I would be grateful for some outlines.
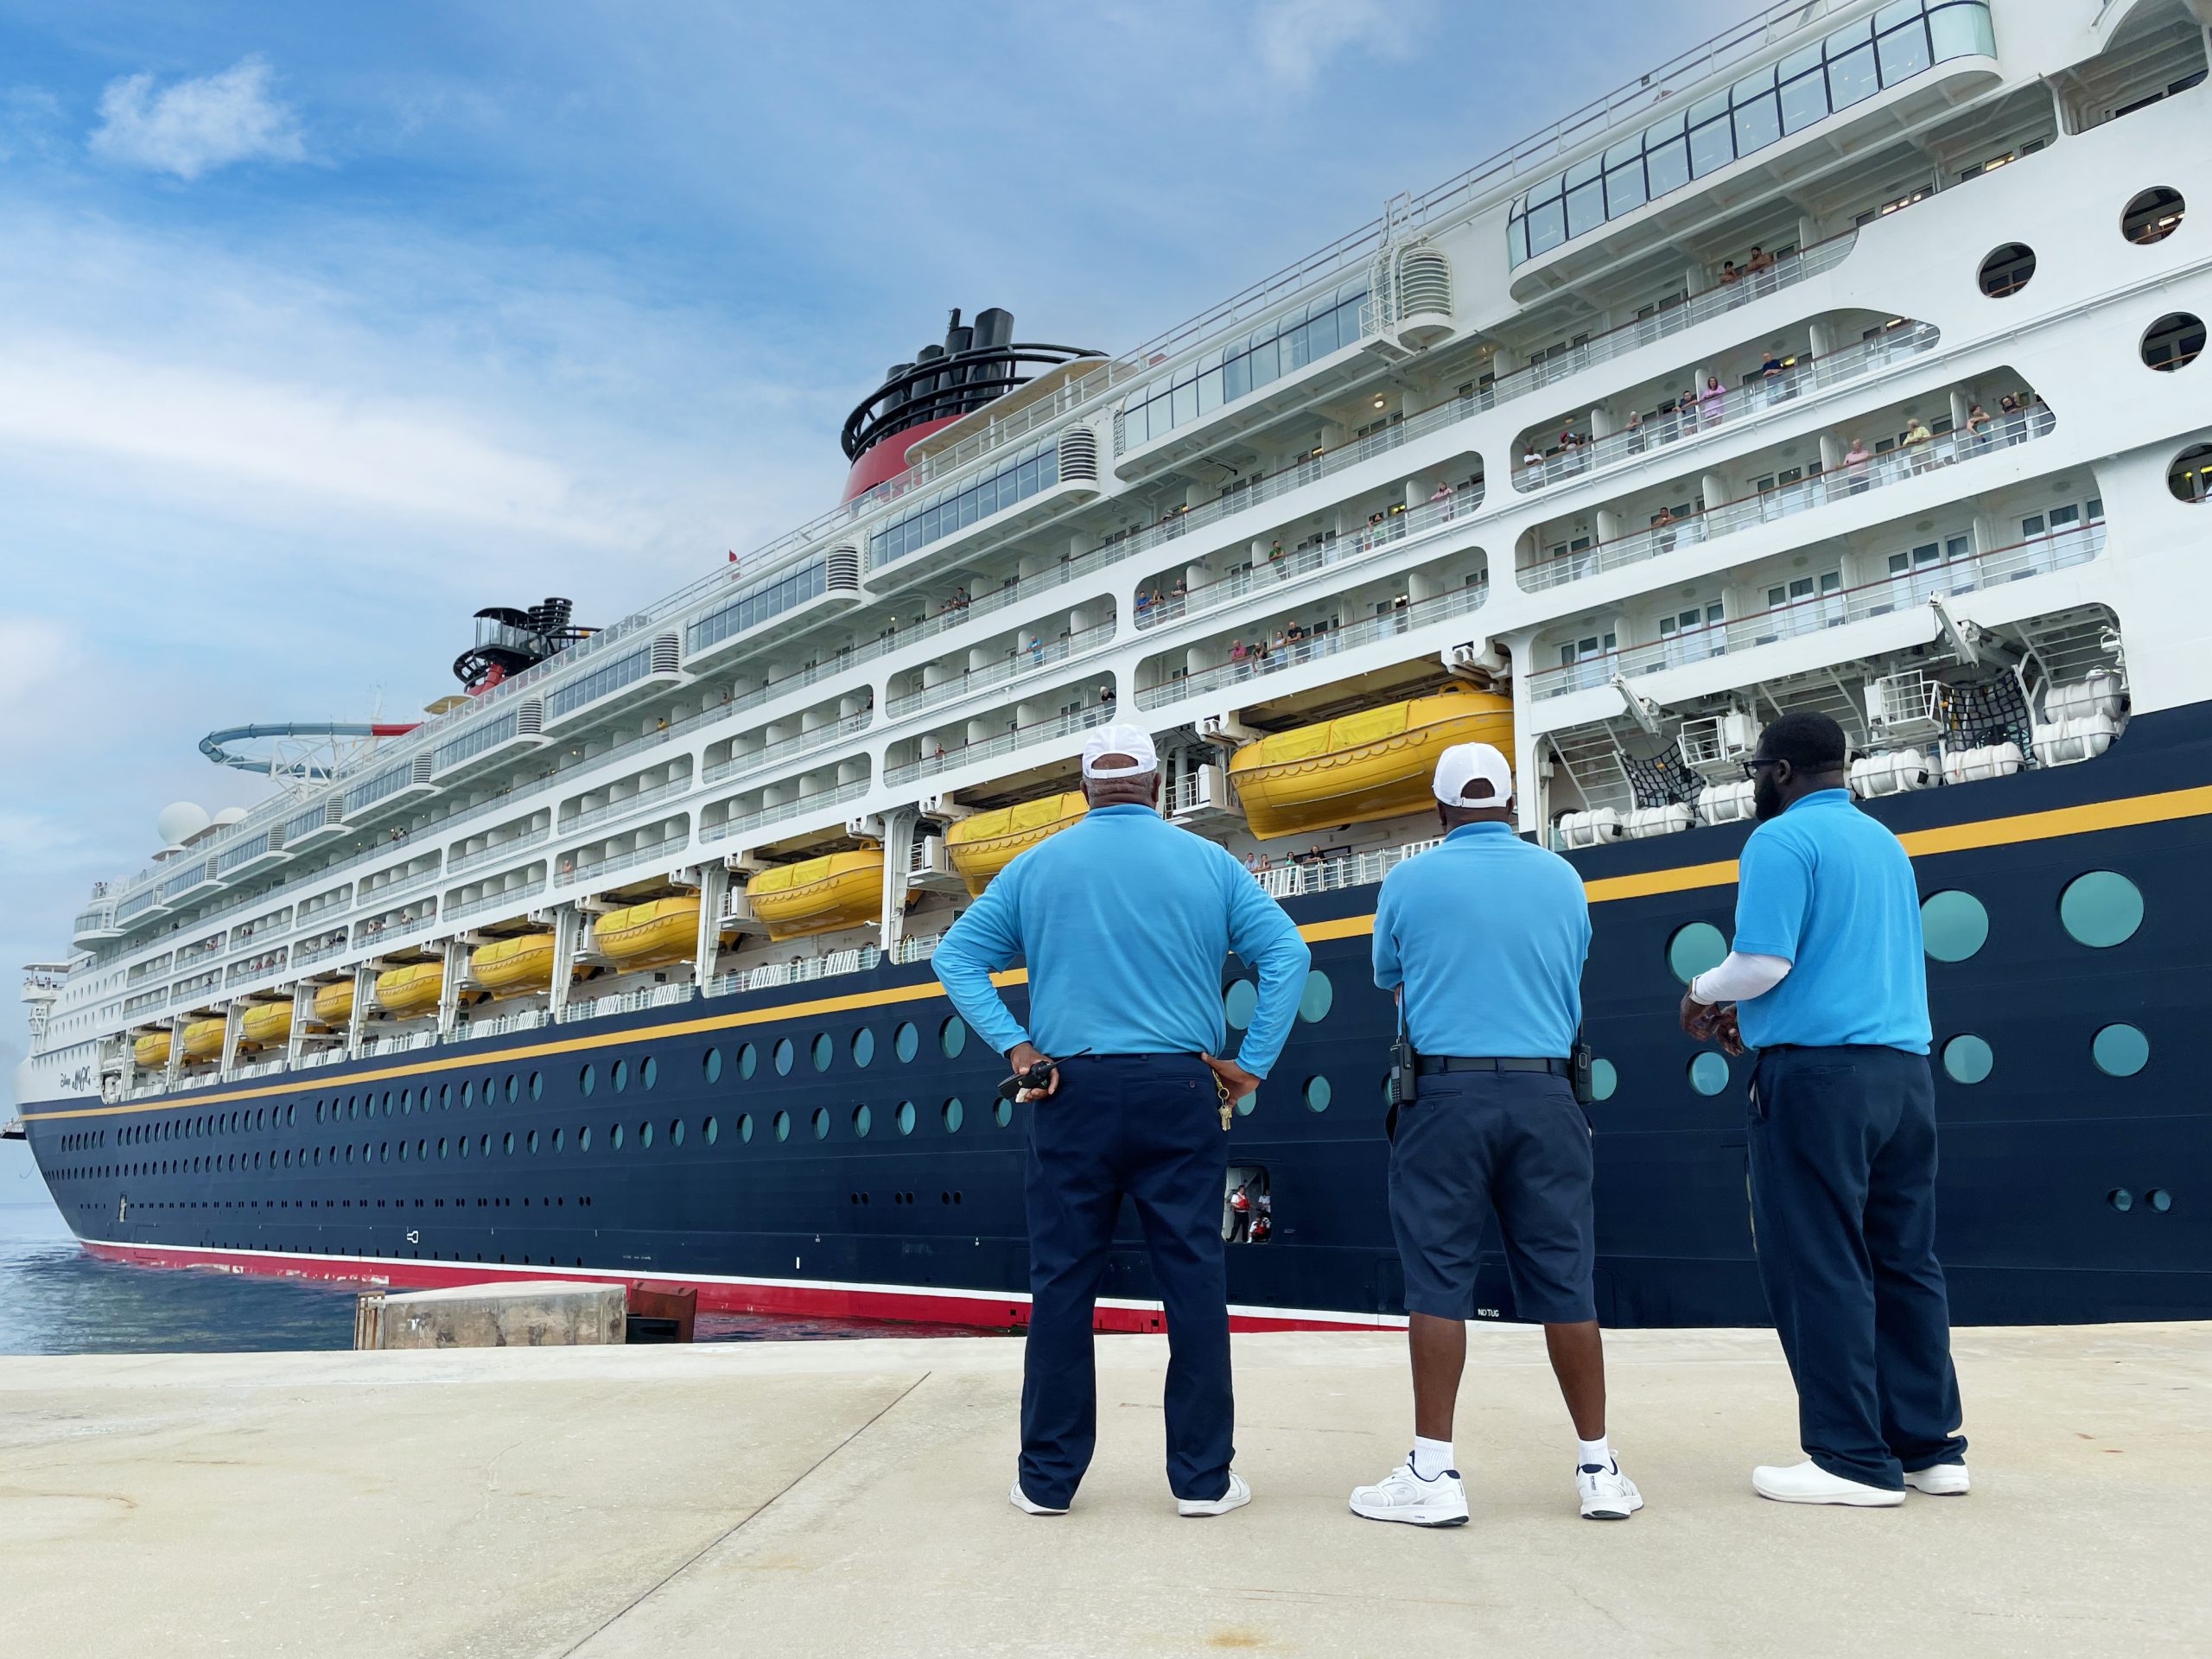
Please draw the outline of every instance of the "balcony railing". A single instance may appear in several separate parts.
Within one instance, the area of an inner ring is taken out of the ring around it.
[[[1112,640],[1116,626],[1109,621],[1032,646],[1018,646],[1002,661],[965,671],[956,677],[892,698],[887,703],[887,717],[895,719],[950,702],[1083,653]]]
[[[878,947],[869,944],[785,963],[773,963],[716,976],[707,982],[706,995],[713,997],[783,986],[873,969],[881,960]]]
[[[802,813],[813,812],[861,798],[869,791],[870,784],[865,778],[743,814],[702,829],[698,837],[702,843],[718,842]]]
[[[792,756],[830,746],[840,739],[864,731],[872,721],[872,711],[862,711],[823,726],[771,742],[759,750],[746,752],[706,767],[702,775],[702,783],[713,784],[772,766]]]
[[[1526,493],[1605,470],[1632,459],[1649,459],[1669,448],[1764,423],[1798,400],[1874,374],[1931,350],[1940,340],[1939,331],[1928,324],[1915,324],[1818,358],[1804,358],[1773,378],[1756,381],[1726,391],[1716,407],[1691,405],[1513,468],[1515,487]]]
[[[1802,636],[1924,603],[1932,598],[1955,596],[2093,560],[2105,545],[2105,525],[2093,521],[2005,547],[1921,565],[1872,582],[1807,598],[1749,615],[1681,630],[1661,639],[1542,671],[1530,676],[1531,696],[1541,701],[1609,683],[1618,676],[1632,677]]]
[[[2040,406],[1993,427],[1986,435],[1952,433],[1721,505],[1664,525],[1654,526],[1549,560],[1519,572],[1523,588],[1538,592],[1670,553],[1678,548],[1779,519],[1916,477],[1953,463],[1970,460],[2046,435],[2055,427],[2055,416],[2048,408]]]
[[[1395,865],[1441,843],[1439,837],[1342,856],[1310,857],[1255,870],[1255,876],[1265,891],[1278,899],[1379,883]]]
[[[472,853],[453,859],[446,873],[450,877],[504,861],[516,853],[531,848],[546,840],[551,834],[550,825],[543,825],[509,839],[492,843]]]
[[[683,796],[694,786],[687,776],[640,790],[630,795],[582,811],[560,825],[563,836],[593,826],[619,820],[654,804]]]
[[[1479,608],[1487,597],[1487,583],[1458,589],[1322,632],[1269,652],[1265,657],[1253,657],[1139,689],[1139,707],[1149,709],[1221,688],[1294,668]]]
[[[978,761],[1008,754],[1036,744],[1067,736],[1111,721],[1116,711],[1113,704],[1100,704],[969,743],[887,769],[884,780],[887,785],[897,785],[934,775]]]
[[[513,887],[486,894],[464,903],[450,906],[444,918],[449,925],[500,908],[509,908],[544,892],[548,880],[542,872],[537,878]]]

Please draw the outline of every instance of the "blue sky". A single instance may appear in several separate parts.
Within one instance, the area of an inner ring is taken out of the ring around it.
[[[254,781],[201,762],[193,745],[210,727],[251,719],[404,717],[452,687],[447,668],[477,607],[563,593],[592,620],[658,595],[833,503],[842,475],[837,423],[886,366],[941,329],[947,307],[1007,306],[1023,337],[1122,350],[1361,223],[1393,192],[1428,187],[1733,21],[1738,5],[1586,0],[1572,11],[1439,0],[772,5],[25,4],[0,3],[0,946],[17,963],[59,950],[91,880],[139,868],[165,801],[250,802]],[[12,1004],[0,1040],[21,1042]]]

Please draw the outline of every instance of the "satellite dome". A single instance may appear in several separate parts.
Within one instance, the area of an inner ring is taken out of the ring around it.
[[[214,826],[226,826],[240,823],[247,815],[248,808],[234,805],[217,810],[212,821]]]
[[[189,802],[175,802],[163,808],[156,818],[157,835],[164,846],[176,846],[205,831],[211,824],[210,816],[203,807]]]

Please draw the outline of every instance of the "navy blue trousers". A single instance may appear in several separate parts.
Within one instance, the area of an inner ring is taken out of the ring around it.
[[[1947,1289],[1936,1250],[1936,1132],[1932,1077],[1927,1058],[1879,1046],[1770,1049],[1760,1053],[1752,1073],[1749,1160],[1758,1262],[1770,1309],[1799,1395],[1802,1447],[1815,1463],[1834,1475],[1889,1490],[1902,1490],[1904,1471],[1964,1459],[1961,1400],[1950,1353]]]
[[[1087,1057],[1062,1062],[1058,1092],[1033,1104],[1025,1185],[1033,1304],[1027,1340],[1021,1408],[1020,1486],[1033,1502],[1059,1507],[1070,1503],[1096,1447],[1096,1405],[1093,1342],[1093,1312],[1124,1195],[1135,1205],[1164,1307],[1170,1355],[1164,1397],[1168,1484],[1178,1498],[1211,1500],[1226,1493],[1232,1455],[1233,1408],[1222,1219],[1228,1147],[1211,1073],[1194,1054]]]

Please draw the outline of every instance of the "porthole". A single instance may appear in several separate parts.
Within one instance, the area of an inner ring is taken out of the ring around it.
[[[2117,1211],[2126,1213],[2133,1209],[2134,1203],[2133,1194],[2126,1188],[2115,1188],[2107,1192],[2106,1202]]]
[[[2093,1037],[2092,1048],[2093,1060],[2100,1071],[2113,1077],[2131,1077],[2144,1070],[2150,1052],[2147,1038],[2139,1028],[2126,1023],[2113,1023],[2099,1029]]]
[[[869,1133],[872,1127],[872,1111],[868,1105],[863,1103],[855,1106],[853,1109],[851,1121],[854,1132],[856,1136],[865,1138]]]
[[[626,1091],[629,1079],[629,1061],[626,1058],[620,1058],[613,1063],[610,1069],[609,1078],[612,1088],[618,1093]]]
[[[557,1154],[565,1150],[565,1128],[557,1127],[552,1131],[551,1144],[553,1152]]]
[[[1298,1011],[1299,1017],[1313,1023],[1319,1023],[1327,1016],[1333,1006],[1333,985],[1326,971],[1316,969],[1309,970],[1302,988]]]
[[[402,1116],[409,1115],[411,1111],[411,1090],[403,1088],[399,1092],[399,1109]]]
[[[611,1127],[609,1134],[609,1146],[611,1150],[619,1151],[622,1149],[625,1139],[625,1130],[623,1126],[618,1122]]]
[[[2171,1193],[2163,1188],[2154,1188],[2147,1191],[2145,1195],[2145,1200],[2154,1212],[2165,1213],[2171,1211],[2172,1201]]]
[[[592,1131],[588,1125],[580,1127],[577,1140],[579,1153],[588,1153],[591,1148],[592,1140]]]
[[[596,1084],[596,1071],[594,1065],[588,1063],[582,1066],[579,1073],[578,1084],[580,1094],[588,1097],[594,1093]],[[463,1105],[467,1105],[467,1085],[463,1085]]]
[[[528,1086],[531,1097],[534,1100],[542,1098],[543,1087],[542,1074],[533,1070],[529,1075]]]
[[[1259,1090],[1255,1089],[1239,1098],[1233,1103],[1236,1115],[1247,1117],[1255,1111],[1259,1100]]]
[[[642,1121],[639,1126],[639,1136],[640,1149],[648,1149],[653,1145],[654,1129],[650,1121]]]
[[[2009,297],[2026,286],[2034,275],[2037,261],[2034,251],[2024,244],[2009,243],[1994,249],[1982,262],[1977,276],[1981,292],[1992,298]]]
[[[1708,922],[1698,921],[1680,927],[1670,936],[1667,948],[1668,963],[1677,979],[1686,986],[1698,975],[1719,965],[1727,954],[1726,943],[1719,928]]]
[[[813,1067],[817,1072],[827,1071],[834,1058],[835,1045],[833,1039],[825,1032],[815,1035],[810,1045],[810,1058]]]
[[[451,1109],[453,1093],[451,1083],[442,1084],[440,1090],[440,1105],[442,1109]]]
[[[2152,187],[2135,194],[2124,208],[2120,226],[2126,240],[2139,245],[2151,245],[2164,240],[2178,228],[2186,213],[2184,199],[2179,193],[2167,187]]]
[[[1921,905],[1924,947],[1927,956],[1945,963],[1962,962],[1974,957],[1985,944],[1989,929],[1986,908],[1975,896],[1960,890],[1943,890],[1929,895]]]
[[[855,1032],[850,1040],[850,1055],[853,1064],[857,1067],[865,1068],[872,1063],[875,1048],[875,1039],[871,1029],[863,1027]]]
[[[1224,1018],[1230,1028],[1241,1031],[1247,1028],[1256,1009],[1257,987],[1254,980],[1238,979],[1225,988],[1224,997]]]
[[[515,1149],[515,1135],[512,1130],[504,1133],[502,1148],[505,1154],[512,1156]]]
[[[749,1079],[756,1073],[758,1056],[755,1046],[748,1042],[741,1046],[737,1054],[737,1062],[739,1075],[741,1079]]]
[[[718,1117],[710,1114],[703,1122],[702,1131],[706,1144],[712,1146],[717,1143],[719,1133]]]
[[[958,1097],[951,1097],[945,1101],[941,1109],[941,1118],[946,1133],[957,1133],[962,1128],[964,1122],[964,1105]]]
[[[780,1076],[788,1076],[795,1061],[796,1047],[788,1037],[777,1039],[772,1051],[772,1061],[776,1073]]]
[[[1989,1076],[1993,1066],[1993,1054],[1990,1045],[1981,1037],[1970,1033],[1962,1033],[1946,1040],[1942,1052],[1942,1061],[1945,1071],[1955,1080],[1963,1084],[1978,1084]]]
[[[515,1074],[509,1073],[505,1079],[505,1091],[506,1099],[511,1104],[518,1100],[519,1094],[519,1081]]]
[[[464,1080],[461,1090],[461,1105],[465,1110],[473,1106],[474,1096],[474,1082],[471,1080]],[[590,1093],[589,1076],[590,1069],[588,1065],[586,1069],[587,1079],[585,1085],[585,1093]],[[349,1119],[353,1115],[352,1109],[353,1102],[349,1096]]]
[[[1592,1065],[1591,1090],[1593,1100],[1602,1102],[1611,1098],[1618,1087],[1618,1072],[1612,1063],[1604,1058],[1595,1058]]]
[[[911,1062],[918,1052],[918,1039],[917,1027],[912,1022],[901,1022],[895,1027],[893,1042],[894,1052],[900,1062]]]
[[[1009,1126],[1013,1114],[1013,1103],[1002,1096],[995,1099],[993,1108],[993,1118],[995,1125],[1002,1128]]]
[[[1316,1113],[1325,1112],[1332,1103],[1332,1093],[1331,1085],[1326,1077],[1317,1075],[1306,1078],[1302,1090],[1302,1097],[1307,1108]]]
[[[679,1117],[671,1119],[669,1125],[669,1139],[671,1147],[681,1147],[684,1142],[686,1133],[684,1121]]]
[[[639,1080],[644,1090],[651,1090],[656,1086],[658,1078],[658,1057],[647,1056],[641,1063],[639,1068]]]
[[[917,1119],[916,1107],[911,1100],[900,1102],[895,1114],[895,1120],[899,1132],[902,1135],[910,1135],[913,1130]]]
[[[1727,1088],[1730,1078],[1730,1069],[1726,1059],[1718,1052],[1705,1051],[1694,1057],[1688,1065],[1688,1074],[1691,1086],[1700,1095],[1708,1096],[1718,1096]]]
[[[738,1121],[738,1131],[741,1143],[749,1143],[753,1135],[753,1120],[750,1113],[741,1114]]]
[[[940,1027],[939,1040],[942,1052],[946,1058],[957,1058],[963,1051],[967,1039],[967,1028],[963,1020],[957,1015],[952,1015],[944,1020]]]
[[[2144,334],[2139,349],[2144,365],[2161,372],[2173,372],[2188,365],[2203,353],[2207,338],[2207,327],[2202,318],[2191,313],[2179,312],[2163,315]]]
[[[437,1153],[440,1159],[444,1160],[448,1155],[448,1144],[447,1137],[441,1136],[437,1142]],[[319,1148],[315,1158],[315,1162],[319,1165],[321,1161]]]
[[[2170,493],[2177,499],[2189,504],[2201,504],[2212,496],[2212,444],[2196,444],[2179,451],[2168,470]]]
[[[722,1056],[718,1047],[710,1046],[704,1052],[702,1058],[702,1069],[704,1080],[710,1084],[718,1082],[722,1068]]]
[[[829,1135],[830,1121],[828,1108],[816,1108],[811,1120],[814,1136],[818,1140],[826,1140]]]
[[[2111,948],[2126,941],[2139,930],[2145,908],[2139,890],[2130,879],[2115,872],[2098,870],[2078,875],[2063,889],[2059,902],[2060,918],[2069,935],[2078,942],[2094,948]]]
[[[525,1149],[530,1155],[536,1155],[539,1149],[539,1130],[533,1128],[527,1132],[525,1141]]]

